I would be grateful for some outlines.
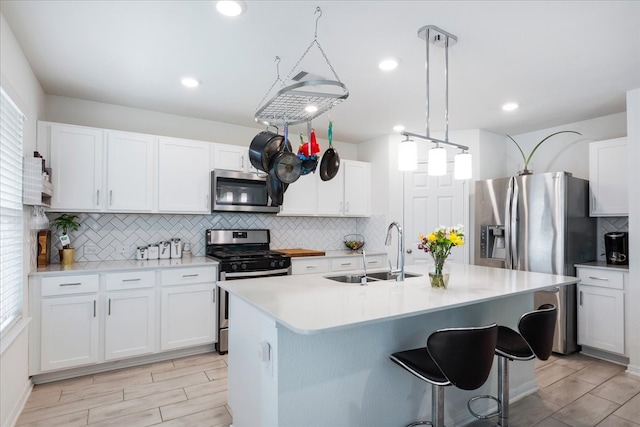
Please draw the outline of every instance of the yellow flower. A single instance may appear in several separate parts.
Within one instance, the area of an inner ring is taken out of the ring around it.
[[[436,241],[437,240],[437,236],[436,235],[432,233],[427,236],[429,241],[432,242]]]

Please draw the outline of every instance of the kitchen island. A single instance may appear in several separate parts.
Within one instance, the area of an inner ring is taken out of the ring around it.
[[[423,275],[403,281],[374,281],[365,286],[328,280],[322,274],[277,277],[221,282],[220,286],[230,292],[230,323],[234,326],[229,341],[229,405],[233,413],[234,427],[277,426],[282,427],[395,426],[430,417],[430,387],[390,362],[387,356],[396,351],[423,346],[428,335],[439,328],[484,325],[494,322],[515,327],[520,316],[533,308],[533,292],[576,283],[578,278],[450,263],[451,275],[448,289],[432,289],[428,282],[426,265],[407,266],[406,271]],[[476,394],[496,393],[496,372],[478,392],[465,392],[450,387],[446,389],[445,414],[447,425],[460,425],[472,420],[466,409],[467,399]],[[516,399],[536,391],[533,362],[520,362],[511,368],[511,397]]]

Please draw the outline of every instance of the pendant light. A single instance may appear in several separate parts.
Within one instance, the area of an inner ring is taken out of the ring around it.
[[[435,144],[435,147],[429,150],[428,155],[428,174],[434,176],[445,175],[447,169],[446,150],[441,144],[457,147],[463,151],[456,156],[454,164],[454,178],[459,179],[469,179],[471,176],[471,155],[468,153],[469,147],[462,145],[450,142],[448,138],[448,128],[449,124],[448,109],[448,48],[457,42],[457,37],[433,25],[428,25],[418,29],[418,37],[425,40],[426,50],[426,60],[425,64],[426,76],[426,135],[421,135],[404,131],[402,133],[406,138],[413,137],[423,139]],[[429,93],[429,47],[431,43],[445,49],[445,139],[441,140],[431,137],[429,128],[430,116]],[[417,166],[417,156],[414,157],[413,164],[403,163],[403,168],[413,167],[414,170]],[[400,154],[405,148],[401,147],[406,141],[400,144],[399,154],[399,160],[402,156]],[[402,170],[411,170],[409,169],[399,169]]]
[[[415,141],[406,136],[406,139],[400,143],[398,153],[398,169],[401,171],[412,171],[417,169],[417,146]]]

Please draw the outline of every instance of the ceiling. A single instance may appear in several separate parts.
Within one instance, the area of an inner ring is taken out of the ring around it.
[[[322,8],[316,36],[336,73],[349,90],[349,99],[313,121],[320,136],[325,137],[329,117],[334,123],[334,139],[355,143],[392,133],[392,126],[403,123],[408,131],[425,134],[425,42],[416,35],[423,25],[435,25],[457,36],[458,43],[449,48],[449,130],[481,128],[496,133],[518,134],[625,111],[625,91],[640,87],[640,1],[628,1],[249,1],[246,13],[233,19],[218,15],[213,1],[55,1],[1,0],[0,8],[46,93],[259,128],[253,117],[264,96],[276,80],[275,56],[280,56],[280,77],[285,80],[314,38],[315,6]],[[444,130],[444,49],[432,47],[430,62],[431,132]],[[328,77],[333,73],[315,45],[294,72],[302,70]],[[397,70],[383,73],[376,65],[386,55],[401,58]],[[185,89],[179,80],[187,74],[203,81],[198,89]],[[507,101],[519,102],[520,109],[505,114],[500,107]]]

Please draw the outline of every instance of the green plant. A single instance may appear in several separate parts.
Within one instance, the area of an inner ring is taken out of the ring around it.
[[[80,226],[77,215],[63,214],[61,216],[51,221],[50,224],[58,230],[62,231],[63,235],[67,235],[68,231],[76,231]],[[70,244],[63,245],[63,249],[66,249],[70,248]]]
[[[578,135],[582,135],[576,131],[559,131],[548,136],[543,139],[536,145],[528,156],[526,156],[521,147],[510,135],[505,135],[516,145],[520,152],[522,156],[524,164],[522,173],[526,174],[531,172],[528,169],[528,165],[531,160],[533,155],[536,151],[545,141],[554,136],[563,133],[574,133]]]

